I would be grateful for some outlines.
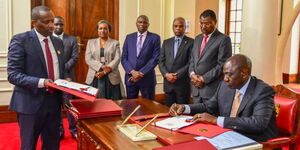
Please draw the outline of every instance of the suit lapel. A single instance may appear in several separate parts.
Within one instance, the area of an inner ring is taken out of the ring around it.
[[[188,41],[187,40],[186,36],[184,36],[177,51],[177,53],[175,59],[183,52],[184,52],[184,48],[186,45]],[[174,48],[174,44],[173,42],[173,46]],[[174,40],[173,41],[174,43]]]
[[[148,32],[146,38],[144,42],[141,50],[138,57],[140,57],[145,50],[146,52],[145,48],[148,47],[149,41],[150,43],[150,40],[151,36],[150,38],[151,34],[148,30]]]
[[[109,37],[106,43],[106,46],[104,50],[104,55],[105,59],[108,59],[108,55],[110,52],[109,51],[111,44],[111,40]]]
[[[237,112],[237,117],[238,115],[245,107],[249,101],[250,101],[254,91],[254,83],[255,85],[253,78],[249,77],[251,78],[250,81],[250,82],[247,88],[246,92],[244,96]]]
[[[44,55],[41,45],[41,44],[33,28],[31,31],[31,34],[30,35],[33,42],[33,46],[37,53],[42,63],[43,67],[44,68],[46,73],[47,73],[47,68]]]
[[[229,96],[228,97],[230,101],[229,102],[225,102],[225,103],[221,105],[224,105],[224,108],[229,108],[227,109],[226,109],[225,116],[230,116],[231,111],[235,95],[235,90],[233,89],[228,89],[231,91],[228,92]]]
[[[94,48],[96,57],[95,57],[99,62],[100,58],[100,47],[101,49],[100,41],[101,43],[100,38],[97,38],[95,42],[95,50]],[[105,49],[104,50],[105,52]]]
[[[217,36],[219,33],[220,32],[216,29],[209,39],[204,49],[203,50],[203,51],[200,57],[198,58],[201,59],[203,57],[206,52],[207,50],[208,52],[209,47],[214,43],[217,38]],[[201,42],[199,49],[200,52],[201,43],[202,44],[203,36],[202,34]]]
[[[172,62],[173,63],[175,59],[174,58],[174,43],[175,37],[173,37],[172,40],[170,40],[169,44],[171,45],[166,46],[168,47],[169,46],[170,48],[170,55]],[[178,53],[178,52],[177,51],[177,53]]]

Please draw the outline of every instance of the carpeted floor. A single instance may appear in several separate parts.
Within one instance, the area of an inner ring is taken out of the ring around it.
[[[0,124],[0,150],[19,150],[20,148],[20,142],[19,127],[17,123],[2,123],[4,124]],[[77,141],[73,139],[72,139],[71,135],[68,130],[68,123],[67,119],[63,119],[63,122],[65,130],[65,137],[60,143],[60,150],[76,150],[77,148]],[[38,143],[37,150],[40,150],[41,148],[41,142],[39,141]]]

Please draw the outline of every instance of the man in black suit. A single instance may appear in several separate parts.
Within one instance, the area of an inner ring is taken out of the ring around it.
[[[77,41],[75,37],[64,33],[64,20],[61,16],[56,16],[54,19],[54,29],[53,36],[57,37],[63,40],[64,48],[64,62],[65,70],[70,76],[73,82],[74,80],[75,82],[75,75],[74,68],[76,63],[78,59],[78,50]],[[69,130],[73,138],[77,139],[77,132],[76,123],[74,117],[68,112],[67,111],[67,116],[69,124]],[[71,94],[65,93],[63,93],[64,103],[65,104],[69,105],[69,100],[73,98]],[[63,126],[62,119],[61,117],[60,130],[60,139],[64,139],[64,130]]]
[[[174,103],[183,104],[187,104],[189,100],[190,92],[190,81],[188,73],[189,61],[191,50],[193,46],[193,39],[190,38],[184,35],[185,31],[185,21],[183,17],[179,17],[174,19],[173,24],[173,31],[175,36],[164,41],[162,47],[160,51],[159,68],[164,78],[164,90],[166,98],[165,104],[170,107]]]
[[[194,103],[204,102],[205,101],[212,97],[222,79],[222,67],[224,63],[232,54],[231,40],[227,35],[223,34],[216,29],[216,25],[217,21],[215,13],[211,10],[205,10],[200,16],[200,25],[202,33],[196,37],[194,42],[190,60],[189,71],[191,79],[192,85],[192,94]]]
[[[200,103],[189,105],[171,105],[170,114],[174,116],[184,113],[197,114],[193,116],[193,121],[215,124],[222,127],[232,129],[256,141],[265,141],[277,136],[276,119],[274,105],[274,89],[262,81],[251,75],[251,60],[244,55],[234,55],[225,62],[223,70],[224,76],[224,80],[219,86],[213,97],[204,103]]]
[[[38,6],[34,8],[33,7],[31,16],[33,29],[29,31],[15,35],[11,40],[8,52],[8,66],[7,70],[8,74],[8,80],[10,83],[15,85],[10,104],[9,109],[17,112],[18,123],[20,128],[21,146],[21,150],[35,150],[39,136],[41,136],[42,145],[42,149],[51,150],[59,150],[59,125],[61,114],[61,107],[62,95],[59,91],[52,89],[48,89],[47,84],[52,82],[57,79],[65,79],[70,80],[69,75],[64,71],[63,52],[63,42],[52,35],[53,29],[54,14],[48,7],[42,6]]]

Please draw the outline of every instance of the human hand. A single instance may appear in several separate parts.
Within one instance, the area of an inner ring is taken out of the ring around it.
[[[71,82],[72,80],[72,79],[68,77],[69,78],[65,78],[66,81]]]
[[[100,79],[104,76],[105,76],[104,72],[103,71],[101,72],[97,72],[95,75],[96,78]]]
[[[212,124],[217,124],[217,117],[214,116],[210,114],[206,113],[200,113],[195,115],[194,114],[192,121],[195,122],[200,122]]]
[[[177,116],[183,114],[183,113],[185,110],[185,109],[184,105],[174,104],[172,104],[170,108],[169,113],[171,116]]]
[[[45,79],[44,81],[44,85],[47,89],[48,87],[48,85],[46,84],[50,83],[54,83],[53,80],[49,79]]]
[[[108,66],[103,65],[101,68],[105,73],[106,74],[110,73],[112,70],[112,68]]]

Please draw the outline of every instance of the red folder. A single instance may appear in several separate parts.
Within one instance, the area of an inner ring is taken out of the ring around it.
[[[57,84],[51,83],[47,83],[47,87],[48,86],[52,88],[60,90],[64,92],[67,92],[68,93],[84,99],[86,100],[93,101],[95,100],[98,93],[95,95],[90,95],[81,91],[79,91],[71,89],[56,85]]]
[[[192,134],[200,136],[204,136],[210,138],[211,138],[225,132],[230,131],[231,131],[231,129],[227,129],[220,127],[216,125],[207,124],[203,123],[198,123],[191,125],[175,131],[186,133]]]
[[[184,149],[193,150],[201,150],[199,149],[208,150],[217,150],[217,148],[216,148],[210,143],[208,141],[204,139],[204,140],[195,141],[184,143],[168,146],[157,148],[151,149],[154,150],[186,150]]]
[[[117,116],[121,115],[122,108],[116,104],[116,103],[111,100],[103,99],[97,99],[94,101],[93,102],[84,100],[82,99],[78,99],[76,100],[70,100],[71,107],[68,110],[75,118],[80,119],[86,118],[101,117],[113,116]]]

